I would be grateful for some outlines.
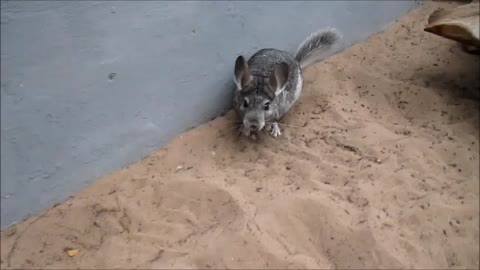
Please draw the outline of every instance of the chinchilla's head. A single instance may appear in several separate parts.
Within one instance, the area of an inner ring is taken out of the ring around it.
[[[235,74],[234,78],[237,88],[234,97],[234,109],[240,117],[242,122],[242,133],[247,136],[257,133],[263,129],[266,125],[275,121],[279,111],[279,103],[277,98],[284,90],[288,77],[288,65],[283,62],[274,66],[271,75],[267,77],[251,75],[249,67],[247,62],[243,56],[239,56],[236,60],[235,67]]]

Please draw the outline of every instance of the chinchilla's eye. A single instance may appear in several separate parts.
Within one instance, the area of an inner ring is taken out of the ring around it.
[[[268,102],[264,104],[264,110],[268,111],[270,108],[270,103]]]
[[[248,108],[249,107],[248,100],[245,99],[243,105],[243,107]]]

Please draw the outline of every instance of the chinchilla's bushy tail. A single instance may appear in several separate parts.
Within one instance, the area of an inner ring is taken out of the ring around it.
[[[341,39],[341,34],[337,30],[333,29],[326,29],[328,30],[319,31],[312,34],[303,41],[300,45],[296,53],[295,58],[299,63],[302,69],[306,67],[324,59],[330,53],[330,49]]]

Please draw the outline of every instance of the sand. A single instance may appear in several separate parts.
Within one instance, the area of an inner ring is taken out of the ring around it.
[[[471,98],[472,90],[478,91],[479,57],[465,54],[455,42],[423,32],[428,15],[438,7],[453,7],[460,3],[425,2],[384,32],[374,36],[306,70],[304,92],[299,102],[283,121],[284,135],[277,140],[263,135],[256,143],[236,136],[233,123],[236,117],[232,112],[178,136],[165,147],[138,162],[99,179],[83,191],[68,200],[1,232],[1,268],[305,268],[479,268],[479,101]],[[71,257],[66,252],[78,248],[78,253]]]

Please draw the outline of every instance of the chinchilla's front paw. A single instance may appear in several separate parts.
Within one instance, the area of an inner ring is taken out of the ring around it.
[[[276,123],[272,123],[270,127],[270,131],[271,137],[272,135],[275,139],[276,138],[281,135],[281,130],[278,124],[278,123],[274,122]]]

